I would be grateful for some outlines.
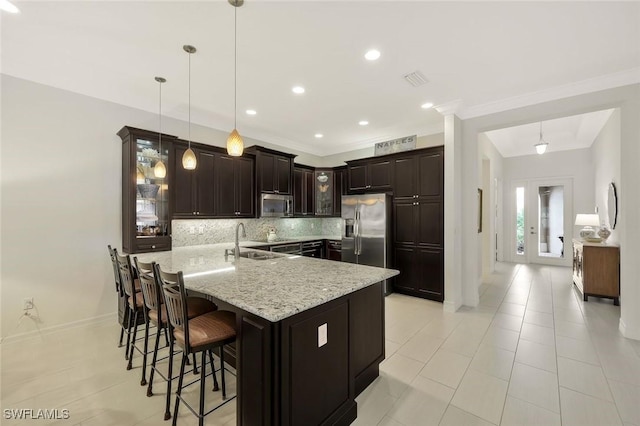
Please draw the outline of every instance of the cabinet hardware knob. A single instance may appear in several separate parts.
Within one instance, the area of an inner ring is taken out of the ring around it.
[[[157,247],[154,245],[152,245],[151,248],[154,249]]]

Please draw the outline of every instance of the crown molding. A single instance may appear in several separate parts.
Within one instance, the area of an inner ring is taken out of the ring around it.
[[[463,103],[461,99],[450,101],[445,103],[434,106],[433,108],[443,115],[443,116],[453,114],[457,114],[461,110]]]
[[[484,104],[463,108],[458,112],[458,116],[463,120],[487,115],[556,100],[599,91],[632,84],[640,83],[640,67],[623,71],[559,86]]]

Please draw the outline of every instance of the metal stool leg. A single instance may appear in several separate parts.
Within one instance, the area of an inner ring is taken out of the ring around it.
[[[128,360],[127,370],[131,370],[132,368],[132,361],[135,344],[136,337],[137,333],[137,325],[138,311],[136,310],[133,321],[134,322],[134,326],[132,339],[130,347],[129,359]]]
[[[142,369],[141,386],[145,386],[147,384],[146,377],[147,354],[148,348],[149,326],[149,319],[145,313],[145,330],[144,343],[143,358]],[[159,333],[159,328],[156,332]]]
[[[171,388],[172,381],[173,361],[173,340],[174,339],[170,338],[168,365],[167,388],[165,408],[165,412],[164,419],[165,421],[171,418],[170,408]]]
[[[199,409],[199,426],[204,426],[204,402],[205,396],[204,392],[205,388],[206,370],[206,351],[203,350],[201,357],[201,375]]]
[[[224,356],[224,345],[223,345],[221,346],[220,347],[220,354],[221,374],[222,394],[222,400],[226,399],[226,394],[225,377]]]
[[[152,386],[153,388],[153,382],[156,366],[158,350],[159,347],[160,333],[163,329],[159,328],[156,336],[153,355],[151,365],[151,369],[149,381],[147,391],[147,397],[153,396]]]
[[[214,384],[213,391],[218,391],[219,389],[218,381],[217,380],[214,362],[214,361],[211,349],[210,351],[209,349],[208,353],[213,376]]]
[[[179,407],[181,391],[183,382],[184,372],[186,361],[187,356],[184,352],[183,354],[180,371],[178,386],[176,392],[176,399],[173,417],[172,426],[176,426]]]

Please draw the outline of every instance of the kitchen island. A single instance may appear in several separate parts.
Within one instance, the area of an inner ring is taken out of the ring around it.
[[[225,256],[225,249],[233,248],[230,243],[175,248],[171,251],[137,255],[141,261],[156,261],[164,271],[183,271],[187,290],[205,295],[224,309],[236,312],[237,341],[235,347],[228,347],[227,351],[236,367],[238,388],[237,425],[296,425],[349,424],[355,419],[357,411],[355,397],[378,376],[378,365],[384,358],[384,308],[383,281],[399,273],[394,270],[246,249],[240,251],[244,257]]]

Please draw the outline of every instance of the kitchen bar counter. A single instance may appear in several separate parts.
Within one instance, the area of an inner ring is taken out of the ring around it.
[[[234,244],[216,244],[175,248],[171,251],[142,254],[137,255],[138,259],[145,262],[155,261],[163,270],[175,272],[183,270],[186,288],[206,294],[254,314],[271,322],[276,322],[296,314],[389,278],[399,273],[395,270],[269,252],[273,259],[257,260],[242,257],[236,261],[232,255],[225,257],[225,249],[232,249]],[[241,248],[241,252],[259,252],[261,251]],[[251,241],[243,244],[254,246]]]
[[[183,271],[187,288],[211,298],[220,308],[236,313],[236,343],[225,347],[229,362],[237,368],[237,425],[279,426],[350,425],[357,417],[356,397],[379,375],[379,364],[385,358],[384,319],[384,280],[399,273],[393,270],[244,248],[240,253],[254,253],[267,258],[260,260],[242,257],[237,260],[232,256],[225,257],[225,249],[233,248],[233,243],[174,248],[171,252],[159,252],[137,255],[141,261],[157,261],[163,270]],[[244,246],[256,246],[254,242],[244,241]]]

